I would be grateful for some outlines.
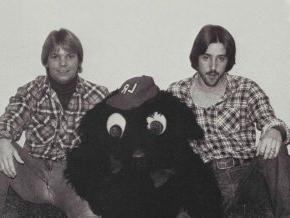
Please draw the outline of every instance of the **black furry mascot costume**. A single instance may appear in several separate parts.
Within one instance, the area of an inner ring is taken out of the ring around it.
[[[65,176],[80,196],[88,201],[92,210],[103,218],[174,218],[178,217],[205,218],[215,218],[222,217],[220,193],[212,172],[192,150],[189,141],[203,138],[203,131],[198,125],[190,109],[170,94],[164,91],[160,91],[151,77],[143,76],[129,79],[117,90],[87,113],[84,117],[80,126],[81,144],[68,155],[68,161]]]

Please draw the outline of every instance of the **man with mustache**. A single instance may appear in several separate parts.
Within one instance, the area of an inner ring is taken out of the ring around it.
[[[80,40],[70,31],[65,29],[51,31],[44,43],[42,48],[41,61],[46,70],[46,76],[39,76],[34,80],[19,88],[16,94],[10,98],[9,103],[0,119],[0,214],[2,218],[8,187],[14,189],[23,199],[37,203],[50,203],[60,208],[69,217],[96,217],[90,209],[88,203],[80,198],[67,183],[63,175],[63,171],[66,166],[66,153],[73,148],[81,141],[77,129],[84,114],[109,94],[107,88],[94,84],[79,77],[82,70],[83,50]],[[24,131],[26,139],[23,148],[16,144]]]
[[[188,105],[192,110],[205,133],[205,139],[192,142],[193,151],[199,154],[202,158],[214,170],[223,198],[225,217],[231,217],[241,213],[245,216],[258,210],[259,217],[273,217],[272,210],[276,217],[290,217],[290,174],[289,170],[290,159],[286,151],[286,144],[288,137],[286,124],[276,117],[267,96],[261,88],[252,80],[228,73],[235,63],[235,56],[236,50],[234,38],[225,28],[217,25],[206,25],[199,32],[193,44],[190,56],[191,66],[198,72],[193,77],[176,82],[170,85],[168,90]],[[261,137],[256,145],[256,128],[261,131]]]

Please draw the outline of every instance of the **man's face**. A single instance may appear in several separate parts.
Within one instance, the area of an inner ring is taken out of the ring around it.
[[[60,84],[66,84],[68,83],[77,76],[78,71],[79,63],[78,57],[76,53],[69,52],[69,51],[60,46],[58,46],[53,50],[51,51],[48,57],[47,65],[46,66],[48,70],[48,74],[57,82]]]
[[[198,73],[200,77],[206,85],[212,87],[216,86],[223,76],[228,62],[228,59],[226,55],[226,51],[225,47],[222,43],[217,42],[217,43],[210,43],[205,53],[199,56],[198,61]]]

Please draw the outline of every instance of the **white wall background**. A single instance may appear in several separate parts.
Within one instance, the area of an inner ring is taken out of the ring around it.
[[[38,75],[46,73],[40,62],[40,56],[42,44],[50,31],[64,27],[74,32],[80,39],[84,47],[83,77],[99,84],[105,85],[111,90],[119,87],[123,81],[133,76],[145,74],[153,76],[157,84],[164,89],[172,82],[192,75],[193,71],[190,66],[188,57],[194,38],[202,26],[206,24],[218,24],[227,28],[235,36],[237,47],[237,63],[232,72],[248,77],[256,81],[268,94],[278,116],[290,124],[290,0],[143,0],[53,0],[0,0],[0,64],[0,112],[3,112],[10,96],[15,93],[17,87],[33,79]]]

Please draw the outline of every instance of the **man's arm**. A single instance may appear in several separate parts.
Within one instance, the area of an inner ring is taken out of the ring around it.
[[[23,163],[23,161],[20,157],[16,149],[12,145],[12,141],[16,141],[20,138],[23,131],[27,126],[29,122],[30,118],[30,108],[27,102],[31,99],[28,98],[27,87],[19,88],[15,96],[11,97],[8,105],[5,110],[4,114],[0,118],[0,171],[4,173],[10,177],[16,177],[16,172],[14,164],[14,157],[19,163]]]
[[[256,155],[263,156],[264,159],[271,159],[277,157],[280,150],[281,145],[288,140],[287,128],[286,124],[281,120],[280,120],[275,116],[273,108],[270,104],[268,96],[264,92],[256,83],[253,83],[250,92],[251,92],[249,102],[250,114],[251,120],[256,123],[257,129],[262,131],[260,139],[257,145]]]

